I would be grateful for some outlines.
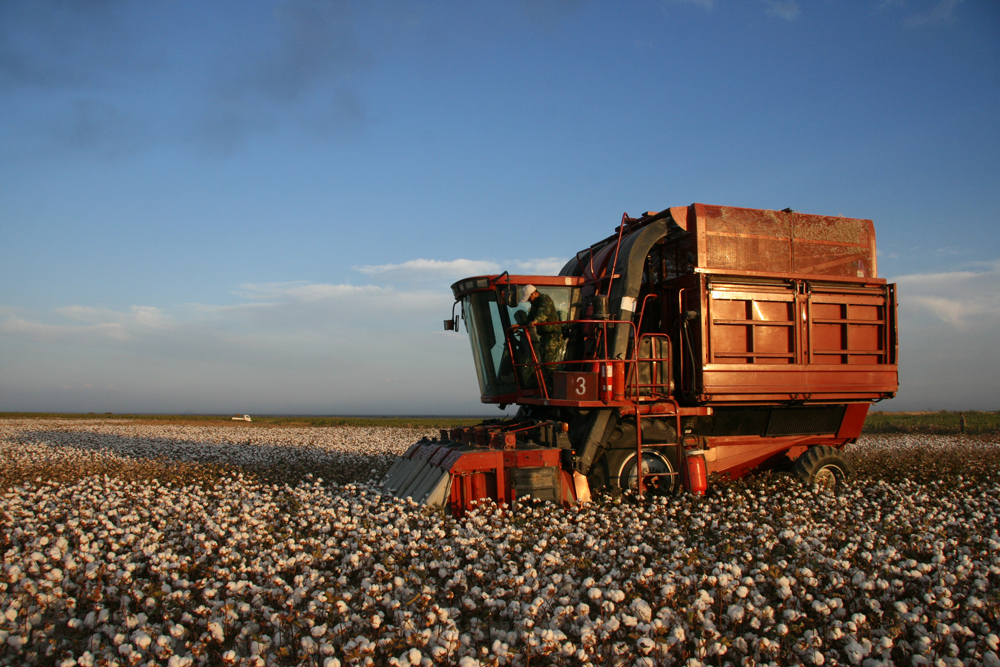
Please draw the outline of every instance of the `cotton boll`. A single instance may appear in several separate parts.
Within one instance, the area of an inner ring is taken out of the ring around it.
[[[208,621],[206,628],[213,640],[220,643],[224,641],[224,631],[221,624],[215,621]]]
[[[644,623],[649,623],[652,618],[652,608],[648,603],[641,599],[638,598],[632,601],[631,608]]]
[[[824,500],[786,490],[774,478],[717,486],[716,494],[694,503],[683,495],[642,506],[630,502],[604,503],[571,511],[533,504],[516,516],[485,507],[459,521],[426,514],[416,505],[384,499],[361,484],[318,485],[316,476],[300,485],[261,485],[247,477],[201,486],[172,487],[126,483],[112,476],[45,493],[45,509],[30,496],[0,496],[2,531],[23,531],[26,554],[41,552],[37,573],[23,590],[16,620],[38,620],[37,633],[54,626],[46,612],[26,611],[33,605],[59,605],[62,594],[80,599],[80,609],[67,615],[101,631],[87,647],[106,654],[110,637],[120,634],[141,652],[136,631],[163,638],[161,664],[172,649],[184,656],[184,639],[198,647],[200,632],[173,639],[173,624],[205,629],[208,621],[235,627],[254,655],[266,655],[310,635],[324,658],[355,650],[375,664],[388,661],[380,643],[348,639],[374,630],[387,647],[414,637],[425,664],[452,641],[472,660],[489,658],[473,649],[495,637],[479,616],[499,613],[513,631],[503,633],[508,665],[518,665],[519,647],[532,642],[580,662],[633,664],[643,656],[638,644],[619,640],[630,625],[642,636],[661,636],[690,656],[699,644],[741,623],[747,632],[731,640],[726,658],[737,665],[744,656],[777,656],[756,635],[810,632],[842,650],[849,632],[876,639],[867,660],[884,661],[884,651],[920,651],[915,632],[923,625],[947,640],[943,659],[970,660],[966,630],[987,637],[982,598],[1000,561],[979,556],[1000,550],[1000,540],[968,530],[968,525],[990,525],[996,510],[977,499],[995,497],[972,489],[953,495],[946,486],[930,489],[858,481],[848,500]],[[224,442],[212,428],[197,427],[160,440],[137,432],[109,442],[147,449],[144,461],[156,463],[155,443],[193,443],[191,453],[220,447],[237,456],[271,442],[292,449],[293,431],[260,429],[248,446]],[[78,531],[62,546],[54,535],[49,547],[27,532],[44,519],[44,525]],[[359,431],[294,430],[318,444],[335,433],[365,448],[378,439],[355,439]],[[131,610],[147,609],[153,619],[169,614],[161,630],[116,611],[127,596]],[[862,572],[869,604],[835,599]],[[77,571],[63,566],[59,582],[52,575],[51,544],[81,564]],[[359,560],[356,574],[333,569],[354,553]],[[81,602],[99,586],[111,591],[94,606]],[[657,600],[656,618],[647,620],[641,599]],[[891,532],[899,526],[921,526],[903,541]],[[806,663],[817,648],[806,641],[797,656]],[[331,628],[320,638],[312,619],[328,619]],[[903,553],[932,553],[936,560],[903,559]],[[52,516],[62,504],[72,498],[72,515]],[[745,611],[739,622],[728,615],[734,604]],[[719,518],[723,506],[742,521]],[[3,451],[6,422],[0,421],[0,455]],[[199,601],[192,599],[208,589],[218,593]],[[85,524],[88,511],[103,523]],[[602,592],[598,600],[589,598],[590,587]],[[950,633],[938,633],[937,623],[947,624]],[[100,426],[108,439],[116,427]],[[893,645],[883,647],[891,626]],[[686,627],[689,609],[696,631]],[[932,592],[933,605],[918,597]],[[77,451],[67,442],[58,452]]]
[[[727,616],[734,622],[738,622],[744,619],[745,613],[745,609],[739,605],[734,604],[729,606],[727,610]]]

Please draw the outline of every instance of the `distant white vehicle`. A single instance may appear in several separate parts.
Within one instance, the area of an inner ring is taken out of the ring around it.
[[[252,421],[250,415],[243,415],[241,416],[236,416],[232,417],[232,420],[237,421],[243,421],[250,422]]]

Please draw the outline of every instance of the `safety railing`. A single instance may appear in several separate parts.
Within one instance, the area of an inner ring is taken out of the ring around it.
[[[647,333],[637,337],[635,323],[625,320],[567,320],[547,322],[540,326],[579,327],[590,328],[590,336],[584,336],[585,348],[580,356],[547,361],[541,359],[530,331],[532,325],[514,324],[506,330],[507,352],[514,368],[514,376],[520,395],[527,397],[551,398],[551,373],[560,370],[583,370],[602,374],[602,381],[614,383],[613,375],[620,372],[619,389],[614,397],[615,401],[654,401],[669,397],[672,393],[671,340],[667,334]],[[613,359],[609,350],[609,335],[618,325],[628,326],[629,352],[626,359]],[[657,347],[667,350],[665,354],[652,354]],[[649,344],[650,354],[642,354],[643,345]],[[534,385],[529,384],[528,378],[534,379]],[[642,376],[645,369],[648,379]]]

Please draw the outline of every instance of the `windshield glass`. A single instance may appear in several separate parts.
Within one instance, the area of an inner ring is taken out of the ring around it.
[[[565,357],[566,343],[562,325],[556,324],[543,327],[542,322],[560,322],[570,319],[572,287],[538,287],[541,301],[521,303],[514,307],[500,306],[493,291],[471,293],[463,299],[463,312],[469,335],[482,396],[495,396],[513,393],[518,389],[515,371],[505,339],[505,330],[513,324],[526,324],[532,319],[538,326],[530,328],[533,348],[537,359],[544,364],[562,361]],[[515,359],[519,367],[523,387],[536,387],[535,375],[530,367],[531,353],[519,335],[513,342]],[[549,377],[555,366],[549,366],[543,372]]]
[[[506,348],[504,334],[505,324],[500,315],[500,310],[493,291],[468,294],[463,300],[463,314],[470,337],[475,365],[482,396],[494,396],[516,392],[516,385],[512,367]]]

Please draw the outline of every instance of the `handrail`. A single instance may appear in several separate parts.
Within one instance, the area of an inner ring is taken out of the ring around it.
[[[671,363],[671,357],[665,357],[653,356],[653,347],[652,340],[657,339],[666,339],[669,354],[671,340],[669,335],[656,332],[649,332],[639,336],[634,357],[635,381],[633,385],[634,400],[641,400],[641,390],[647,387],[653,394],[658,389],[666,388],[666,394],[670,396],[670,375],[668,370],[667,375],[661,382],[658,376],[660,363],[665,362]],[[639,382],[639,363],[651,363],[650,376],[650,381],[647,385]],[[650,339],[650,357],[640,357],[643,339]],[[659,394],[650,397],[658,398]]]
[[[636,329],[641,332],[642,330],[642,326],[645,316],[645,310],[648,302],[651,298],[656,300],[657,296],[655,293],[648,293],[643,299],[639,312],[639,317]]]
[[[686,288],[678,288],[678,309],[677,313],[678,321],[677,331],[678,337],[678,360],[679,386],[682,393],[687,393],[688,388],[685,385],[684,350],[685,343],[684,330],[684,319],[685,315],[684,300],[684,295]]]
[[[610,299],[611,293],[611,289],[617,266],[618,258],[626,224],[630,219],[626,211],[623,215],[621,223],[619,227],[619,231],[614,258],[612,262],[608,276],[607,295]]]
[[[666,340],[670,349],[670,335],[652,332],[636,336],[637,328],[633,322],[626,320],[577,319],[547,322],[540,325],[513,324],[505,332],[506,344],[513,368],[515,381],[520,392],[530,389],[522,384],[522,375],[517,369],[529,368],[538,385],[540,395],[545,399],[550,399],[549,388],[544,381],[543,368],[557,369],[562,366],[613,362],[625,365],[625,399],[631,401],[641,400],[641,390],[647,388],[654,392],[658,389],[666,389],[662,394],[656,393],[655,400],[664,394],[670,396],[669,374],[659,382],[657,365],[662,362],[670,362],[671,358],[654,356],[639,358],[642,340],[658,338]],[[585,325],[598,325],[602,335],[597,336],[599,347],[590,357],[572,358],[541,362],[528,327],[546,326]],[[607,329],[624,323],[630,327],[631,353],[627,359],[612,359],[610,355]],[[639,383],[638,363],[649,363],[654,364],[650,384]],[[522,332],[523,339],[528,345],[521,355],[515,355],[513,341],[517,332]],[[529,361],[519,361],[525,351]]]

